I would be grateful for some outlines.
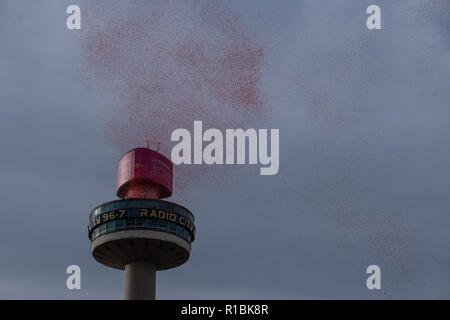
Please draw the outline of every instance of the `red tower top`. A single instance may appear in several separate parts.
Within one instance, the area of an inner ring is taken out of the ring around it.
[[[137,148],[128,152],[120,159],[118,164],[117,185],[116,193],[118,197],[130,199],[137,198],[147,198],[158,199],[170,197],[172,193],[172,176],[173,166],[172,162],[161,154],[148,148]]]

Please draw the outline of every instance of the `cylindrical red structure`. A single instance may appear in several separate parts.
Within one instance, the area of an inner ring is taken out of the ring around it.
[[[147,148],[137,148],[128,152],[119,160],[118,167],[116,192],[118,197],[127,199],[146,198],[160,199],[169,197],[172,193],[172,177],[173,165],[171,161],[159,153]]]

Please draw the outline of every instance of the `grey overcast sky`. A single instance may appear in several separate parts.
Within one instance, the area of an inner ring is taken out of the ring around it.
[[[262,86],[270,101],[270,112],[262,122],[265,128],[280,128],[280,172],[274,176],[259,176],[256,167],[232,168],[226,178],[192,186],[182,194],[175,193],[171,200],[190,208],[196,218],[197,234],[190,260],[182,267],[157,273],[157,299],[310,299],[450,298],[450,164],[450,2],[446,0],[417,0],[229,1],[224,3],[264,41],[266,56]],[[0,299],[122,299],[124,272],[105,267],[92,259],[86,227],[90,210],[96,205],[113,199],[117,161],[123,152],[107,141],[104,135],[112,97],[89,84],[83,72],[80,41],[83,31],[66,30],[66,7],[78,3],[83,14],[92,9],[94,0],[0,0]],[[366,7],[377,3],[382,9],[382,30],[370,31],[366,28]],[[82,275],[82,290],[67,290],[65,268],[71,264],[80,265]],[[366,267],[372,264],[380,265],[382,274],[382,289],[369,291],[366,287]],[[119,1],[95,1],[114,12]],[[140,1],[138,5],[151,7],[153,1]],[[120,1],[122,5],[133,6],[133,1]]]

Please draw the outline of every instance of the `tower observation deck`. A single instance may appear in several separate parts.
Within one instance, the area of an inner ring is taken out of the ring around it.
[[[116,195],[121,199],[104,203],[94,208],[90,214],[88,229],[93,257],[99,262],[109,267],[125,270],[125,282],[124,295],[125,299],[155,299],[156,271],[173,268],[181,265],[189,259],[192,243],[195,237],[194,216],[189,210],[177,204],[162,200],[172,195],[172,177],[173,165],[171,161],[157,152],[147,148],[137,148],[128,152],[119,160]]]

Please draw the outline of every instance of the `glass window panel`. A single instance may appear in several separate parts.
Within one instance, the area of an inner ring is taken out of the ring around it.
[[[159,221],[159,226],[158,224],[159,229],[161,229],[163,231],[167,231],[168,227],[168,225],[166,221],[159,220],[158,223]]]
[[[133,218],[129,219],[126,219],[126,226],[127,228],[132,227],[136,226],[135,225],[135,219]]]
[[[120,219],[115,221],[115,225],[116,229],[123,228],[125,225],[125,221],[124,219]]]
[[[145,225],[145,219],[139,218],[137,218],[136,221],[136,227],[144,227]]]
[[[108,221],[106,225],[107,231],[113,231],[114,229],[114,221],[110,221],[109,223]]]
[[[153,226],[153,219],[146,218],[144,223],[145,225],[145,226],[149,227],[149,228]]]

